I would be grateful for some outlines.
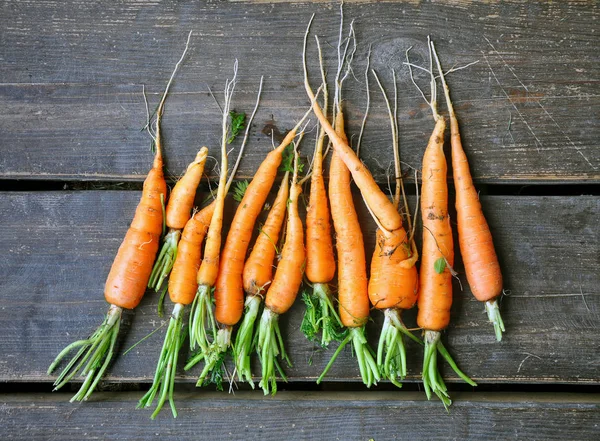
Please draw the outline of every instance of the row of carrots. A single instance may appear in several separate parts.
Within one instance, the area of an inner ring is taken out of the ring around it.
[[[222,124],[221,157],[218,188],[212,202],[199,210],[192,209],[209,151],[204,146],[168,195],[164,176],[160,125],[168,90],[189,46],[178,62],[155,113],[155,122],[147,125],[154,141],[155,155],[135,216],[113,263],[105,285],[105,297],[110,306],[106,318],[91,337],[68,345],[48,368],[49,375],[72,350],[76,352],[54,382],[57,390],[79,373],[85,380],[72,400],[86,400],[100,381],[114,354],[122,311],[137,307],[148,287],[169,293],[173,308],[152,385],[137,407],[149,407],[157,399],[154,419],[168,399],[174,416],[173,391],[179,352],[188,334],[192,355],[184,369],[205,363],[196,385],[222,381],[223,364],[227,354],[233,355],[236,377],[254,387],[250,359],[255,351],[262,366],[260,385],[265,394],[277,392],[277,377],[286,378],[280,361],[289,362],[278,320],[293,306],[305,275],[313,291],[302,295],[307,307],[301,331],[324,347],[337,340],[339,345],[318,381],[322,380],[345,344],[352,343],[363,382],[370,387],[384,378],[399,386],[406,375],[404,336],[424,345],[423,382],[428,399],[433,391],[447,408],[451,401],[437,366],[438,352],[468,384],[477,385],[458,368],[439,338],[450,321],[454,251],[452,229],[448,211],[447,166],[443,149],[446,120],[437,112],[435,63],[443,86],[449,115],[459,243],[469,286],[477,299],[484,302],[499,341],[504,330],[497,300],[502,292],[502,278],[492,239],[470,173],[446,79],[432,41],[428,41],[431,82],[431,108],[435,124],[423,158],[420,208],[423,230],[420,270],[416,266],[419,255],[414,239],[416,220],[409,215],[400,167],[395,101],[392,107],[375,72],[371,71],[383,91],[391,120],[396,188],[392,200],[382,191],[350,145],[344,127],[342,91],[356,47],[352,23],[347,38],[342,38],[343,18],[342,14],[332,112],[329,116],[329,95],[320,43],[316,37],[320,63],[321,85],[315,95],[309,83],[306,55],[310,21],[304,40],[303,60],[305,89],[312,104],[304,116],[264,160],[247,186],[237,184],[236,193],[240,202],[223,244],[223,215],[226,198],[245,147],[251,123],[259,103],[262,78],[253,115],[245,122],[245,116],[231,111],[231,100],[236,85],[237,61],[232,80],[226,82]],[[352,195],[353,179],[378,227],[369,278],[363,238]],[[320,127],[309,172],[304,177],[298,151],[304,132],[304,122],[311,112],[317,117]],[[384,312],[385,318],[376,352],[368,345],[365,330],[371,306]],[[275,199],[248,256],[255,225],[281,169],[284,174]],[[423,341],[406,329],[400,313],[418,304],[417,325],[425,332]],[[228,147],[245,125],[246,131],[234,166],[229,174]],[[305,230],[298,211],[303,184],[311,180]],[[328,189],[324,177],[324,159],[331,148]],[[331,285],[337,285],[337,299],[333,297]],[[189,324],[183,323],[189,306]],[[234,339],[233,328],[241,321]],[[335,253],[331,223],[335,232]]]

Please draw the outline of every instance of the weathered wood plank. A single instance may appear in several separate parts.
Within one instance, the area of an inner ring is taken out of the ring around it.
[[[268,440],[394,440],[398,439],[425,440],[461,440],[504,439],[553,440],[575,439],[591,440],[599,438],[600,399],[598,395],[570,394],[552,395],[546,394],[458,393],[449,414],[439,403],[423,401],[422,394],[406,392],[325,393],[281,392],[274,398],[263,398],[258,391],[252,393],[238,393],[234,396],[212,393],[178,393],[175,397],[180,416],[174,420],[166,407],[156,421],[148,422],[149,412],[134,409],[141,393],[97,393],[92,401],[79,405],[69,404],[67,394],[40,395],[36,394],[0,395],[0,425],[4,440],[53,440],[110,439],[143,440],[158,437],[162,440],[204,439],[221,440],[257,439]],[[127,415],[115,424],[115,415]]]
[[[595,383],[599,381],[600,352],[598,323],[600,319],[600,256],[597,249],[600,233],[597,221],[600,211],[600,197],[509,197],[487,196],[482,201],[494,234],[505,277],[505,288],[511,292],[503,301],[502,310],[507,330],[504,341],[497,343],[483,313],[483,306],[473,299],[463,279],[464,293],[456,282],[452,324],[443,337],[460,366],[478,382]],[[3,337],[0,341],[0,382],[52,381],[45,371],[49,363],[62,348],[75,339],[83,338],[99,324],[107,307],[102,295],[105,278],[138,201],[139,193],[122,191],[88,191],[80,192],[0,193],[0,246],[6,257],[0,261],[0,332]],[[157,296],[149,293],[135,312],[126,313],[119,346],[119,354],[107,377],[110,381],[129,382],[150,381],[164,332],[160,330],[123,357],[123,352],[162,323],[156,315]],[[304,307],[299,300],[290,313],[282,318],[282,328],[294,367],[286,369],[291,381],[313,380],[320,374],[332,352],[317,351],[298,331]],[[357,363],[348,350],[341,354],[329,377],[333,381],[358,381]],[[409,381],[418,381],[422,352],[416,345],[409,345]],[[361,207],[367,249],[373,250],[374,225]],[[376,342],[382,314],[375,311],[370,329],[371,341]],[[178,381],[195,382],[196,371],[185,373],[181,369]],[[408,326],[415,326],[415,310],[404,314]],[[443,371],[448,381],[458,381],[447,366]],[[462,272],[460,259],[455,268]]]
[[[337,2],[310,3],[214,2],[88,2],[79,0],[68,2],[4,2],[0,16],[2,47],[0,51],[0,104],[4,110],[0,125],[4,147],[0,151],[0,178],[116,180],[141,180],[149,165],[148,137],[139,130],[146,120],[140,85],[145,82],[153,105],[181,51],[187,31],[195,31],[190,54],[175,83],[164,121],[166,154],[170,173],[179,174],[201,144],[216,146],[219,132],[218,110],[206,92],[209,84],[218,96],[235,58],[240,59],[240,93],[234,98],[236,109],[250,109],[260,75],[266,75],[263,103],[256,120],[249,152],[239,176],[251,176],[259,161],[270,148],[270,139],[260,132],[270,120],[281,130],[289,129],[302,114],[307,104],[301,82],[300,49],[304,27],[313,12],[317,13],[314,29],[324,39],[329,71],[333,71],[334,51],[338,23]],[[348,79],[345,94],[350,133],[356,133],[364,108],[364,88],[361,75],[364,68],[366,47],[373,45],[372,64],[390,87],[390,67],[398,71],[400,96],[399,118],[403,160],[417,168],[432,124],[427,107],[411,83],[404,63],[404,50],[413,45],[412,60],[422,64],[426,58],[425,37],[431,34],[447,67],[479,60],[478,64],[452,74],[449,79],[464,132],[464,139],[475,177],[479,182],[600,181],[600,153],[597,148],[600,102],[597,87],[600,67],[598,51],[593,51],[599,11],[597,2],[486,2],[457,1],[444,3],[388,2],[346,4],[347,19],[355,18],[360,46],[355,61],[355,78]],[[379,181],[385,182],[385,171],[391,159],[388,124],[379,91],[373,86],[373,106],[364,142],[363,157]],[[426,86],[424,72],[415,72],[421,85]]]

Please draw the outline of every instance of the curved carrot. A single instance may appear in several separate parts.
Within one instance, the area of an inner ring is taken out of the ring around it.
[[[440,74],[450,118],[451,136],[452,162],[456,199],[458,239],[468,282],[472,292],[476,299],[485,303],[486,310],[490,321],[494,327],[497,340],[501,342],[504,325],[501,317],[497,300],[503,290],[503,280],[499,263],[495,250],[490,229],[483,213],[478,193],[474,185],[466,155],[463,148],[457,119],[450,96],[450,92],[437,55],[434,48],[434,55]]]
[[[168,203],[166,207],[166,226],[169,227],[169,232],[164,236],[162,248],[152,270],[149,281],[148,286],[158,291],[161,287],[163,282],[172,269],[178,250],[178,243],[180,239],[182,230],[191,216],[191,212],[197,188],[202,176],[208,153],[207,147],[202,147],[196,156],[195,160],[189,164],[184,175],[176,184],[171,192]],[[159,315],[162,315],[163,296],[159,301]]]
[[[281,144],[269,153],[255,174],[247,189],[231,223],[230,228],[221,256],[220,268],[215,285],[215,317],[221,323],[228,326],[234,326],[240,319],[243,311],[244,301],[242,274],[247,250],[256,219],[261,211],[277,174],[277,170],[281,162],[283,150],[289,145],[296,135],[296,129],[292,129],[287,135]]]
[[[288,215],[285,242],[273,281],[266,292],[265,301],[265,308],[262,315],[258,331],[258,339],[257,348],[262,367],[262,376],[259,386],[263,389],[265,396],[271,391],[274,395],[277,391],[275,366],[277,366],[285,380],[285,376],[277,364],[276,359],[279,355],[291,365],[290,361],[285,351],[283,340],[280,332],[278,319],[280,315],[288,311],[294,302],[301,284],[304,270],[306,254],[304,244],[304,237],[302,221],[298,212],[298,199],[302,191],[301,187],[298,183],[298,169],[299,157],[295,148],[294,171],[290,191],[290,197],[288,205]]]
[[[184,227],[178,247],[177,257],[174,264],[169,278],[168,289],[171,301],[174,303],[179,303],[187,305],[192,303],[198,288],[197,277],[197,273],[201,263],[202,247],[202,243],[207,233],[216,204],[214,200],[212,203],[193,215],[188,221]]]

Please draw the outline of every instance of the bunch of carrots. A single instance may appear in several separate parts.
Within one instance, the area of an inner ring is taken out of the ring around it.
[[[430,75],[430,106],[435,124],[424,153],[421,174],[420,206],[423,242],[420,253],[414,239],[417,221],[410,216],[400,164],[396,77],[394,71],[394,96],[391,102],[375,70],[369,70],[367,55],[366,83],[372,75],[379,85],[387,107],[391,127],[395,190],[391,198],[383,192],[359,157],[359,146],[354,150],[345,131],[343,85],[350,72],[356,46],[353,23],[343,38],[343,12],[340,23],[332,109],[329,114],[329,93],[319,38],[315,37],[322,82],[316,95],[310,85],[307,64],[308,38],[314,15],[305,31],[303,51],[304,84],[311,105],[303,117],[263,161],[250,182],[238,183],[233,196],[239,204],[223,242],[224,207],[260,100],[262,78],[251,118],[231,110],[237,75],[237,60],[232,80],[225,82],[218,186],[214,200],[201,209],[194,209],[197,188],[202,179],[209,149],[204,146],[168,195],[162,168],[161,120],[169,88],[187,51],[191,35],[165,89],[155,115],[155,124],[147,124],[156,148],[153,166],[147,177],[136,213],[109,273],[104,294],[110,306],[104,322],[88,339],[76,341],[61,351],[47,371],[52,372],[70,351],[77,351],[54,382],[57,390],[79,373],[86,378],[73,400],[87,400],[99,382],[114,355],[122,310],[136,308],[148,287],[160,292],[159,315],[167,291],[173,306],[152,385],[137,407],[146,408],[159,399],[151,418],[156,418],[167,399],[176,418],[173,394],[179,354],[188,333],[191,355],[184,370],[204,362],[197,386],[212,382],[220,387],[225,374],[225,359],[231,355],[236,371],[230,377],[254,386],[251,359],[255,352],[261,364],[260,385],[265,394],[277,392],[277,376],[286,380],[282,361],[291,366],[278,318],[293,306],[305,276],[312,289],[302,294],[306,309],[301,331],[324,348],[337,341],[338,346],[317,382],[322,380],[347,343],[351,343],[363,382],[369,387],[385,378],[400,387],[406,375],[405,336],[424,346],[422,378],[428,399],[433,391],[447,408],[451,401],[437,365],[438,352],[467,384],[477,385],[459,369],[441,341],[441,333],[450,323],[454,253],[452,226],[448,212],[447,166],[443,148],[446,121],[437,111],[435,63],[442,85],[449,115],[459,244],[469,284],[477,300],[483,301],[499,341],[504,330],[497,300],[502,292],[502,278],[491,235],[471,177],[445,75],[432,41],[428,41]],[[353,200],[352,179],[377,226],[369,278],[362,230]],[[319,125],[312,161],[305,175],[299,152],[309,114],[315,115]],[[371,306],[385,313],[377,349],[371,347],[365,334]],[[283,173],[277,194],[252,245],[253,232],[279,173]],[[423,341],[408,329],[400,313],[417,305],[417,325],[423,332]],[[234,166],[229,174],[228,147],[245,125],[246,131]],[[305,227],[299,209],[303,183],[310,182]],[[330,152],[329,187],[325,183],[324,160]],[[412,67],[407,54],[407,64],[412,80]],[[184,311],[190,305],[189,320]],[[241,321],[236,335],[233,328]]]

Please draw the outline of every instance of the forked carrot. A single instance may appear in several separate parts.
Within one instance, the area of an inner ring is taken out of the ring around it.
[[[312,293],[303,292],[302,297],[306,305],[306,309],[301,326],[301,330],[309,340],[314,341],[318,340],[318,333],[321,333],[320,343],[321,347],[327,347],[331,341],[343,339],[342,324],[335,307],[329,285],[335,275],[336,267],[331,230],[331,223],[329,205],[323,174],[323,150],[325,135],[325,131],[321,126],[316,142],[312,165],[312,172],[310,178],[310,197],[306,217],[306,249],[307,257],[305,273],[307,279],[312,285]],[[317,40],[324,99],[323,108],[327,113],[328,103],[328,92],[320,45]]]
[[[474,186],[467,158],[463,148],[457,119],[450,96],[450,92],[432,41],[432,48],[443,86],[450,119],[453,177],[455,186],[458,235],[459,244],[468,282],[472,292],[476,299],[485,303],[485,307],[489,320],[493,324],[497,340],[501,341],[505,329],[498,305],[498,297],[502,294],[503,281],[500,267],[494,246],[490,229],[483,213],[477,190]]]
[[[368,288],[371,304],[384,312],[385,317],[379,341],[377,355],[377,364],[383,376],[399,387],[406,374],[406,352],[404,342],[404,334],[420,343],[422,343],[407,330],[401,318],[401,310],[412,308],[416,304],[418,289],[418,276],[415,264],[418,258],[418,254],[414,240],[411,220],[406,199],[404,196],[404,206],[407,216],[408,232],[402,227],[391,232],[385,232],[378,228],[376,234],[376,243],[371,262],[371,270]],[[392,141],[396,187],[393,200],[394,206],[399,207],[401,198],[405,194],[400,163],[397,114],[397,92],[395,71],[392,70],[394,83],[394,111],[376,72],[372,72],[383,94],[387,107],[391,124]]]
[[[173,416],[177,418],[177,412],[174,404],[173,395],[174,383],[179,353],[185,337],[184,330],[184,311],[186,306],[193,303],[197,299],[198,283],[197,275],[201,265],[202,250],[201,245],[210,228],[214,213],[218,205],[217,199],[191,217],[185,225],[181,238],[178,251],[169,280],[168,288],[171,301],[175,304],[173,309],[156,369],[153,383],[150,389],[138,403],[138,408],[148,407],[152,405],[154,399],[158,394],[158,403],[151,416],[152,420],[157,416],[168,397]],[[248,134],[248,129],[238,153],[238,158],[230,176],[226,183],[220,182],[226,195],[230,187],[246,145]],[[226,89],[226,104],[223,116],[223,127],[222,140],[228,140],[227,112],[233,87]],[[248,127],[250,125],[259,103],[262,86],[262,77],[256,103]],[[226,170],[226,166],[221,168],[221,173]]]
[[[134,309],[140,302],[145,292],[159,245],[163,226],[163,202],[167,191],[163,171],[162,146],[160,128],[165,101],[172,81],[187,51],[191,35],[190,31],[184,51],[169,79],[156,113],[155,155],[152,168],[145,179],[141,198],[130,226],[118,251],[107,278],[104,292],[106,300],[110,305],[106,318],[97,330],[87,339],[74,342],[61,351],[49,367],[48,374],[52,372],[64,357],[74,349],[79,349],[58,377],[54,384],[56,390],[61,388],[79,372],[85,379],[78,392],[70,401],[84,401],[91,395],[107,368],[113,356],[123,309]]]
[[[275,394],[277,390],[275,369],[276,367],[283,379],[287,380],[277,361],[278,355],[291,364],[285,350],[283,339],[279,327],[279,316],[287,312],[294,302],[301,284],[305,265],[306,254],[304,244],[304,236],[302,222],[298,212],[298,199],[302,191],[301,187],[298,183],[299,159],[297,148],[299,142],[294,144],[294,165],[293,174],[287,207],[288,211],[286,238],[272,283],[267,289],[265,299],[265,305],[258,329],[258,335],[257,350],[262,367],[262,377],[259,385],[263,390],[265,395],[270,393]]]
[[[425,345],[422,377],[425,390],[429,400],[432,391],[440,398],[446,408],[451,402],[444,382],[437,367],[437,351],[445,358],[460,377],[469,384],[475,386],[476,384],[459,370],[440,340],[442,330],[446,328],[450,320],[450,309],[452,302],[452,279],[451,268],[454,262],[454,253],[452,231],[448,209],[447,167],[443,149],[446,121],[437,113],[436,84],[432,66],[432,48],[428,40],[430,54],[431,100],[430,104],[435,122],[435,126],[424,154],[422,167],[421,212],[423,227],[423,242],[419,289],[417,324],[425,331]]]
[[[244,317],[237,334],[233,350],[236,369],[240,381],[246,381],[254,388],[250,363],[250,354],[253,348],[255,323],[266,291],[272,281],[274,260],[277,250],[276,246],[286,213],[289,196],[289,169],[284,176],[275,200],[270,210],[266,221],[260,230],[254,246],[244,266],[243,275],[243,283],[246,294]]]
[[[163,244],[153,268],[147,287],[160,291],[163,282],[170,272],[178,252],[178,245],[181,235],[181,231],[185,226],[190,217],[198,185],[201,179],[208,154],[208,148],[202,147],[198,152],[194,161],[188,165],[186,172],[176,184],[171,192],[166,209],[166,225],[170,229],[163,239]],[[158,302],[158,315],[162,317],[164,291]]]

